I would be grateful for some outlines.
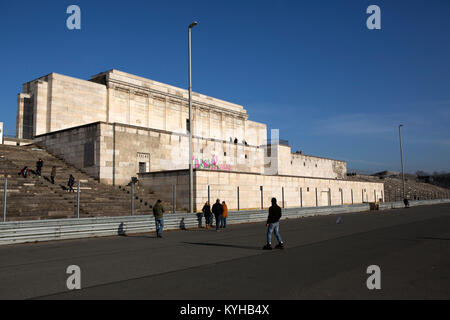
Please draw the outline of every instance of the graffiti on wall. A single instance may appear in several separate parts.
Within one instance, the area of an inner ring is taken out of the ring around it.
[[[194,157],[192,158],[193,162],[193,168],[196,169],[202,169],[217,170],[228,171],[232,171],[232,166],[228,164],[220,164],[218,161],[217,155],[215,158],[205,160],[203,159],[198,159]]]

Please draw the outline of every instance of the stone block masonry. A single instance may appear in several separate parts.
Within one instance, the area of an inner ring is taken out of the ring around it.
[[[228,202],[230,209],[255,209],[269,206],[271,197],[276,197],[283,207],[297,207],[326,206],[378,201],[384,198],[383,184],[345,180],[347,169],[345,161],[306,155],[301,152],[292,153],[291,147],[285,142],[276,139],[268,141],[266,124],[249,121],[247,111],[242,106],[193,92],[193,158],[189,160],[188,123],[188,91],[117,70],[110,70],[94,76],[88,81],[54,73],[49,74],[24,84],[17,101],[17,138],[33,138],[36,143],[104,184],[126,185],[139,174],[141,184],[158,193],[166,195],[165,201],[172,201],[172,186],[177,185],[177,208],[187,208],[188,193],[186,173],[191,162],[195,170],[195,205],[198,210],[208,198],[219,198]]]
[[[206,170],[194,170],[195,190],[194,195],[195,209],[199,211],[207,200],[213,202],[218,198],[222,201],[226,201],[230,210],[243,209],[258,209],[270,207],[272,197],[276,197],[280,206],[287,208],[304,207],[318,207],[342,205],[357,204],[372,202],[384,201],[384,187],[382,183],[373,183],[333,179],[287,176],[270,176],[262,174],[237,172],[226,172]],[[177,190],[188,191],[188,170],[178,170],[170,172],[159,172],[138,174],[141,185],[156,192],[162,191],[161,186],[165,186],[167,193],[167,197],[161,200],[172,201],[171,185],[176,184]],[[177,196],[177,206],[187,208],[189,199]]]

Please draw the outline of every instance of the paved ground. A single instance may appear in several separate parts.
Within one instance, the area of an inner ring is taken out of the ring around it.
[[[264,223],[230,226],[223,232],[200,230],[166,232],[163,239],[156,239],[153,234],[6,246],[0,248],[0,299],[22,299],[33,298],[56,299],[241,299],[366,299],[415,299],[450,299],[450,204],[378,212],[341,215],[342,223],[336,224],[337,216],[315,217],[281,222],[281,230],[287,245],[287,250],[262,251],[265,230]],[[81,268],[82,290],[69,292],[66,287],[66,267],[77,264]],[[368,265],[378,265],[381,269],[381,291],[369,291],[366,286]]]

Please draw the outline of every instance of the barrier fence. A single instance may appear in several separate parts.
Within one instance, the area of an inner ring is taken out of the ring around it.
[[[61,215],[68,219],[90,216],[88,212],[93,212],[101,216],[108,216],[108,211],[104,207],[112,207],[116,205],[113,200],[102,200],[97,204],[95,192],[87,193],[83,196],[84,189],[89,189],[82,181],[76,181],[76,195],[68,202],[73,204],[73,209],[67,207]],[[137,179],[133,177],[128,187],[118,187],[130,195],[128,196],[123,196],[121,207],[117,206],[119,212],[114,214],[109,214],[109,216],[130,216],[152,214],[152,203],[147,202],[138,196],[139,189],[136,185]],[[2,222],[18,220],[26,220],[30,215],[25,214],[24,217],[14,213],[14,209],[27,201],[26,195],[20,200],[15,203],[8,202],[8,194],[13,191],[20,191],[18,190],[8,189],[8,178],[5,177],[3,183],[3,193]],[[450,199],[450,192],[408,192],[407,197],[410,201],[423,200]],[[165,195],[166,199],[171,199],[166,202],[165,208],[172,213],[176,213],[178,209],[185,209],[179,204],[177,208],[177,190],[176,185],[172,185],[171,190],[172,194]],[[394,191],[381,193],[382,202],[391,202],[402,201],[402,193],[400,189]],[[332,203],[331,198],[331,188],[328,191],[328,207],[338,204],[344,205],[343,190],[339,188],[339,203]],[[304,203],[303,188],[298,188],[298,202],[295,206],[308,208]],[[264,197],[266,193],[263,186],[260,186],[260,191],[259,208],[264,210]],[[286,191],[284,187],[281,187],[281,198],[279,202],[281,207],[285,208],[285,197]],[[238,211],[241,211],[240,196],[240,187],[236,186],[236,199]],[[315,208],[319,207],[318,198],[318,191],[316,187],[313,192],[315,192]],[[49,213],[49,216],[36,216],[33,218],[42,219],[47,219],[58,218],[58,215],[52,217]],[[211,190],[208,184],[207,189],[208,200],[211,204]],[[13,212],[8,218],[8,206],[11,206]],[[351,203],[354,204],[353,188],[351,191]],[[45,179],[41,179],[40,184],[46,184]],[[367,193],[362,192],[362,195],[364,203],[364,197]],[[376,191],[372,198],[377,199]],[[12,179],[12,186],[16,181]],[[38,179],[33,181],[38,184]],[[46,183],[50,185],[51,181]]]
[[[108,217],[69,219],[41,220],[8,222],[0,224],[0,245],[29,242],[57,240],[118,235],[122,236],[131,234],[155,231],[155,222],[153,216],[148,215],[146,216]],[[283,209],[283,215],[282,220],[319,215],[368,211],[370,208],[369,204],[312,208],[297,208]],[[164,230],[182,230],[199,227],[199,218],[198,214],[175,213],[177,214],[166,214],[164,217]],[[251,211],[230,211],[227,221],[227,225],[262,222],[267,220],[267,210],[255,210]],[[204,218],[201,223],[204,224]]]
[[[425,200],[446,199],[450,199],[450,189],[448,192],[442,191],[422,191],[410,191],[406,192],[406,198],[411,201],[412,200]],[[385,191],[385,196],[386,202],[390,202],[403,201],[403,193],[401,189],[393,191]]]
[[[19,243],[58,240],[93,237],[110,236],[124,236],[139,233],[155,231],[155,222],[153,216],[130,216],[126,217],[107,217],[91,218],[44,220],[9,222],[0,224],[0,245]],[[283,210],[282,220],[296,219],[310,216],[340,214],[356,212],[365,212],[371,209],[369,204],[359,204],[351,205],[324,207],[291,208]],[[165,230],[182,230],[199,227],[199,218],[197,214],[176,213],[164,215]],[[231,211],[227,220],[227,225],[263,222],[267,220],[267,210],[255,210],[251,211]],[[438,200],[410,201],[410,207],[435,204],[450,203],[450,199],[441,199]],[[379,210],[384,210],[404,207],[403,202],[393,202],[379,204]]]

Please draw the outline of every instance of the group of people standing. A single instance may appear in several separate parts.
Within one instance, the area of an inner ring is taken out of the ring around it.
[[[41,177],[42,173],[42,168],[44,164],[44,163],[42,159],[39,159],[36,163],[36,171],[35,169],[34,174],[39,177]],[[29,173],[32,173],[33,171],[28,168],[28,166],[23,167],[19,173],[19,175],[25,178],[27,178]],[[53,171],[52,169],[52,173],[53,175]]]
[[[42,177],[42,169],[44,165],[44,161],[40,158],[39,159],[36,163],[36,170],[34,171],[35,175],[38,177]],[[75,192],[73,188],[75,181],[75,177],[71,174],[70,174],[67,185],[68,186],[67,191],[70,192]],[[33,172],[33,171],[28,168],[28,166],[25,166],[18,174],[24,178],[27,178],[29,174]],[[52,166],[52,168],[50,176],[50,180],[52,184],[55,184],[55,181],[57,170],[56,166]]]
[[[228,215],[228,208],[224,200],[222,204],[218,198],[212,208],[211,207],[208,200],[202,208],[202,212],[197,214],[199,227],[202,227],[202,220],[205,216],[206,228],[213,226],[213,215],[215,218],[215,223],[216,231],[220,231],[220,228],[226,228],[226,222]],[[284,249],[284,244],[279,231],[279,225],[282,214],[282,209],[278,206],[276,198],[271,199],[272,204],[269,209],[269,213],[266,225],[267,230],[266,237],[267,241],[265,247],[264,245],[263,250],[272,250],[272,236],[274,233],[278,243],[275,247],[277,249]],[[153,207],[153,212],[155,219],[156,230],[158,239],[162,237],[162,231],[164,224],[163,216],[164,210],[160,199],[158,200]]]
[[[227,222],[228,212],[228,208],[224,200],[220,204],[220,199],[217,199],[215,204],[211,207],[208,200],[202,208],[202,212],[198,214],[199,223],[199,227],[202,227],[202,220],[204,215],[205,221],[205,228],[213,227],[213,215],[215,219],[215,223],[216,231],[220,231],[221,228],[226,228]]]

